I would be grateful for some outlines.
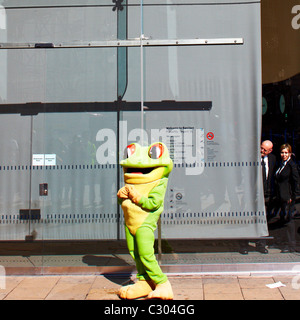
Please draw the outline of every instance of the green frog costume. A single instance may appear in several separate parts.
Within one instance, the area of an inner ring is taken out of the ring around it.
[[[166,145],[160,142],[156,142],[149,146],[143,147],[135,143],[129,145],[126,149],[125,159],[120,163],[123,168],[125,186],[120,189],[117,194],[119,203],[123,209],[125,224],[125,231],[128,249],[136,264],[138,281],[135,284],[126,286],[120,288],[119,293],[120,298],[127,299],[135,299],[143,297],[169,300],[173,299],[173,291],[167,277],[162,271],[155,257],[154,248],[154,232],[157,226],[157,222],[164,208],[164,199],[169,175],[173,167],[173,163],[170,157]]]

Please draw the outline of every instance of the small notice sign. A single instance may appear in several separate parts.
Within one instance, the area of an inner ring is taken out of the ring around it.
[[[32,159],[32,165],[35,166],[52,166],[56,165],[56,154],[33,154]]]
[[[32,165],[35,166],[42,166],[44,165],[44,161],[45,155],[43,154],[33,154],[32,161]]]
[[[56,154],[45,154],[45,165],[47,166],[56,165]]]

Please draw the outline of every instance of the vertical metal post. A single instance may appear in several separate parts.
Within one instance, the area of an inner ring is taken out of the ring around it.
[[[162,252],[161,236],[161,216],[158,221],[158,261],[159,265],[161,264]]]
[[[144,100],[144,74],[143,70],[144,66],[143,55],[143,41],[144,37],[143,30],[143,0],[141,0],[140,7],[140,21],[141,27],[140,25],[141,30],[140,39],[140,64],[141,72],[140,76],[141,90],[141,133],[141,144],[143,145],[144,140],[143,137],[144,123],[143,114],[144,106],[143,108]]]
[[[31,114],[30,119],[30,156],[29,154],[30,160],[30,166],[29,175],[30,173],[29,180],[29,200],[28,198],[29,204],[29,218],[28,216],[29,232],[28,237],[25,238],[30,238],[31,230],[31,199],[32,193],[31,195],[32,189],[32,153],[33,145],[32,147],[33,141],[33,117]]]
[[[116,160],[117,158],[117,192],[120,188],[120,164],[119,166],[120,160],[120,136],[119,138],[120,132],[120,109],[119,104],[120,106],[120,102],[118,99],[117,104],[118,105],[117,112],[117,144],[116,149],[117,155]],[[117,203],[117,240],[120,240],[120,207]]]
[[[122,100],[127,88],[127,59],[128,47],[118,47],[117,50],[117,102],[116,100],[117,108],[117,145],[116,149],[117,155],[117,191],[120,187],[120,131],[120,125]],[[123,5],[121,4],[119,8],[117,5],[117,1],[112,1],[116,3],[117,17],[117,38],[121,40],[127,40],[127,23],[128,19],[127,10],[127,0],[125,0]],[[117,240],[120,240],[120,207],[121,206],[117,205]]]

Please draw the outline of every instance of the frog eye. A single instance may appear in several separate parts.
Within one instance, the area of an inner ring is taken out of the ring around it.
[[[153,145],[152,145],[149,150],[148,154],[151,159],[159,159],[162,155],[164,151],[164,148],[162,144],[161,143],[157,143]]]
[[[128,145],[125,151],[125,158],[128,158],[133,155],[136,149],[136,148],[135,144],[131,144],[129,145]]]

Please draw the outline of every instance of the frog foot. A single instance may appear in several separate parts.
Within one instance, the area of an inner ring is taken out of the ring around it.
[[[120,288],[118,293],[119,297],[123,299],[127,299],[131,300],[147,296],[153,291],[155,287],[154,283],[150,280],[139,280],[139,281],[132,285],[125,286]]]
[[[165,282],[166,283],[156,285],[156,287],[154,291],[150,292],[147,298],[148,299],[156,299],[169,300],[173,300],[173,293],[171,285],[169,281]]]

